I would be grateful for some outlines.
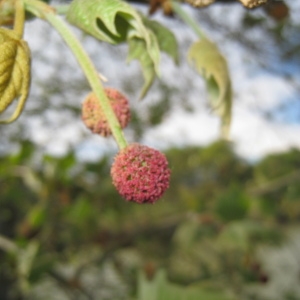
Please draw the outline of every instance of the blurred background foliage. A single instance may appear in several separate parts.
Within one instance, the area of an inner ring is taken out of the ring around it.
[[[0,249],[0,299],[181,299],[300,299],[299,288],[299,262],[300,245],[299,240],[300,204],[299,174],[300,152],[295,149],[283,154],[272,155],[255,164],[250,164],[235,155],[230,144],[220,141],[205,148],[193,147],[168,149],[167,154],[172,172],[172,181],[169,189],[161,200],[153,205],[139,205],[126,202],[117,194],[108,175],[112,157],[104,156],[96,163],[79,162],[73,152],[59,158],[46,155],[36,155],[35,146],[29,141],[24,141],[18,153],[1,157],[0,170]],[[277,281],[286,283],[278,289]],[[286,252],[290,253],[286,260]]]

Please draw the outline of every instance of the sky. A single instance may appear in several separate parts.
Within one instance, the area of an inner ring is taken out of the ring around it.
[[[200,23],[207,35],[218,44],[220,50],[226,57],[231,76],[234,94],[230,139],[238,155],[252,161],[257,160],[270,153],[285,151],[292,147],[300,148],[300,96],[286,78],[278,72],[272,72],[259,66],[253,53],[248,53],[240,46],[223,36],[222,32]],[[142,140],[144,144],[162,149],[174,146],[196,145],[205,146],[218,139],[220,132],[220,121],[217,116],[213,115],[207,104],[204,82],[187,64],[185,60],[186,51],[191,43],[196,40],[195,34],[176,20],[166,20],[159,14],[155,17],[173,30],[181,46],[181,63],[178,68],[167,56],[163,55],[161,65],[161,80],[171,88],[184,90],[176,96],[172,95],[172,109],[161,124],[147,130]],[[68,114],[73,115],[65,110],[60,111],[48,109],[43,119],[39,116],[28,118],[26,125],[30,138],[46,152],[55,155],[62,155],[71,148],[75,148],[79,157],[84,160],[98,159],[102,154],[116,148],[114,141],[90,134],[79,119],[68,123]],[[60,75],[72,81],[80,80],[83,76],[70,52],[63,44],[59,36],[42,21],[32,21],[27,24],[25,36],[33,53],[33,76],[31,97],[36,99],[43,95],[43,89],[39,82],[48,80],[57,74],[57,65],[45,62],[46,57],[54,61],[60,58],[64,65],[59,69]],[[122,89],[124,78],[128,81],[132,78],[141,89],[141,72],[137,62],[126,64],[126,45],[121,46],[113,53],[112,47],[106,47],[94,40],[83,36],[76,31],[100,72],[107,76],[109,85]],[[225,21],[234,27],[239,23],[243,8],[237,5],[230,7],[230,14],[226,13],[228,6],[214,5],[206,12],[213,18],[219,18],[225,13],[228,17]],[[131,105],[138,106],[141,113],[147,114],[147,108],[161,99],[157,82],[142,103],[137,100],[139,91],[135,92],[130,100]],[[50,101],[55,105],[62,101],[70,101],[80,107],[84,95],[74,93],[69,96],[57,95]],[[290,74],[299,82],[299,66],[294,66]],[[181,101],[187,101],[193,108],[193,112],[187,111],[182,106]],[[294,1],[295,11],[292,11],[291,18],[297,20],[296,13],[300,9]],[[32,111],[38,104],[35,100],[25,107]],[[196,17],[195,11],[186,7],[187,11]],[[259,16],[260,12],[254,10],[253,15]],[[49,126],[48,119],[57,126]],[[281,62],[276,62],[280,68]],[[127,132],[130,141],[131,134]]]

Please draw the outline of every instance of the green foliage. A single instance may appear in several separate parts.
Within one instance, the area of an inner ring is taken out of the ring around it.
[[[67,18],[69,22],[98,39],[103,41],[115,44],[126,41],[129,46],[128,62],[135,59],[140,61],[145,81],[140,98],[144,97],[152,84],[155,77],[159,74],[160,50],[165,51],[176,59],[177,53],[177,47],[176,41],[172,33],[167,29],[162,26],[151,21],[144,24],[142,16],[131,6],[124,1],[116,0],[74,0],[71,4],[67,14]],[[166,42],[172,42],[167,45],[162,39],[167,38]],[[174,44],[176,47],[171,50]]]
[[[300,151],[295,149],[294,149],[286,153],[269,155],[271,156],[265,158],[257,167],[255,171],[255,181],[257,185],[263,187],[258,189],[259,196],[261,197],[261,206],[264,211],[274,216],[279,220],[283,222],[289,219],[298,219],[300,215],[299,193],[300,189],[299,184],[300,174],[298,170],[300,165]]]
[[[164,52],[170,56],[174,61],[177,64],[179,64],[179,59],[178,44],[176,39],[173,33],[169,29],[158,22],[144,17],[143,21],[146,27],[151,30],[155,35],[157,39],[159,46],[160,50]]]
[[[200,74],[204,77],[208,93],[210,105],[213,111],[221,117],[222,121],[222,131],[224,136],[228,136],[231,119],[232,94],[230,77],[226,61],[225,59],[219,51],[216,45],[207,39],[204,38],[196,42],[190,47],[188,54],[188,61],[196,70]]]
[[[249,207],[249,201],[243,191],[238,188],[234,186],[233,187],[229,189],[225,193],[221,195],[217,198],[216,207],[216,212],[220,217],[222,220],[227,221],[237,220],[245,218],[246,215]]]
[[[40,299],[40,286],[43,292],[59,294],[66,290],[76,299],[89,292],[96,299],[105,299],[104,294],[114,295],[114,299],[176,299],[184,296],[188,299],[248,299],[254,285],[256,299],[265,300],[266,282],[272,286],[276,283],[266,259],[260,255],[261,248],[271,252],[285,245],[292,228],[299,226],[299,219],[294,215],[285,215],[284,224],[278,214],[295,210],[295,202],[284,200],[272,203],[274,213],[266,212],[264,203],[274,194],[270,189],[258,198],[253,196],[253,184],[261,177],[266,185],[268,180],[277,180],[272,171],[272,164],[283,170],[278,176],[292,172],[298,156],[296,151],[270,157],[255,165],[250,165],[235,156],[229,143],[217,142],[205,148],[170,149],[167,153],[172,169],[172,183],[164,198],[154,205],[144,206],[126,202],[116,193],[108,176],[111,162],[111,157],[103,157],[99,162],[86,164],[78,162],[73,152],[59,158],[45,156],[37,160],[33,145],[26,140],[18,153],[1,158],[0,171],[0,223],[1,227],[0,246],[3,250],[0,254],[0,284],[4,287],[0,293],[1,299],[14,300],[21,295],[27,295],[27,299]],[[84,278],[103,278],[107,285],[92,284]],[[281,194],[284,198],[290,193],[282,187]],[[293,196],[300,195],[295,189]],[[294,277],[287,272],[287,276]]]
[[[150,42],[150,38],[146,29],[143,24],[140,16],[130,5],[123,1],[115,0],[74,0],[71,4],[68,10],[67,17],[68,21],[98,39],[111,43],[116,43],[127,41],[125,39],[134,37],[142,39],[146,41],[148,46]]]
[[[155,65],[148,52],[147,51],[147,47],[145,41],[142,40],[137,38],[133,38],[128,41],[129,47],[129,53],[127,59],[128,63],[129,62],[136,59],[140,62],[142,69],[145,82],[142,89],[140,96],[140,99],[144,97],[149,89],[153,83],[156,75]],[[151,40],[155,41],[155,37],[153,33],[149,31],[149,35],[151,38]]]
[[[157,70],[155,64],[147,50],[147,46],[144,40],[137,38],[133,38],[128,41],[129,48],[129,52],[127,60],[129,62],[135,59],[139,60],[141,65],[145,82],[140,95],[140,100],[145,96],[152,84],[157,74]],[[157,42],[160,50],[168,54],[172,58],[174,59],[175,63],[179,62],[178,46],[174,34],[170,30],[163,26],[159,23],[148,19],[143,16],[143,21],[149,32],[151,38],[155,43]]]
[[[168,156],[172,170],[171,186],[177,186],[174,197],[181,195],[185,200],[185,205],[191,209],[195,209],[199,211],[209,209],[213,209],[215,205],[215,199],[224,193],[224,189],[227,189],[231,185],[244,183],[251,175],[252,171],[249,165],[241,160],[237,160],[231,149],[230,144],[222,141],[210,145],[207,149],[195,148],[187,148],[183,151],[179,149],[174,149],[170,150]]]
[[[143,274],[139,274],[139,287],[138,300],[229,300],[233,298],[225,296],[223,291],[209,290],[202,289],[198,288],[185,288],[168,282],[165,272],[161,271],[158,271],[154,279],[148,281]]]

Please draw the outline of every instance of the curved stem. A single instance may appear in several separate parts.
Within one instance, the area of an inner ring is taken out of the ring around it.
[[[59,33],[69,47],[73,53],[85,74],[86,77],[93,91],[99,100],[104,113],[107,119],[113,135],[120,149],[127,147],[127,142],[123,134],[123,132],[119,122],[110,104],[109,100],[106,96],[104,89],[100,81],[98,73],[91,60],[74,34],[70,30],[66,23],[58,16],[54,13],[53,9],[46,4],[42,2],[35,0],[25,0],[26,8],[27,9],[36,15],[47,20]]]
[[[188,25],[192,28],[199,37],[203,39],[207,39],[206,35],[205,34],[198,25],[191,17],[191,16],[184,11],[181,6],[177,1],[172,1],[172,8],[175,13]]]
[[[25,17],[24,4],[22,0],[15,0],[15,8],[14,27],[14,31],[18,34],[19,38],[21,38],[23,37],[24,27]]]
[[[65,15],[68,11],[70,5],[68,4],[64,4],[66,5],[57,5],[57,6],[55,5],[54,7],[56,11],[57,14],[61,15]]]

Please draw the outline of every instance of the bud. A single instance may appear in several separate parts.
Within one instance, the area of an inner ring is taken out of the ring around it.
[[[105,115],[103,111],[99,100],[94,93],[90,93],[85,99],[82,105],[82,119],[84,123],[93,133],[98,134],[105,137],[111,135],[112,133],[108,123]],[[108,98],[115,114],[120,124],[121,128],[125,128],[128,124],[130,119],[130,115],[129,102],[125,96],[115,89],[110,88],[106,88],[105,91],[106,95]]]
[[[121,150],[116,156],[111,169],[111,173],[113,184],[121,195],[123,197],[128,201],[133,201],[139,203],[154,203],[161,197],[169,186],[170,176],[170,170],[168,167],[168,162],[164,154],[152,148],[140,144],[134,143]]]
[[[13,100],[19,97],[19,101],[14,112],[10,118],[6,120],[0,120],[0,123],[9,123],[15,121],[21,113],[25,104],[30,88],[30,51],[26,42],[20,39],[16,33],[12,30],[0,28],[0,114],[13,102]]]

